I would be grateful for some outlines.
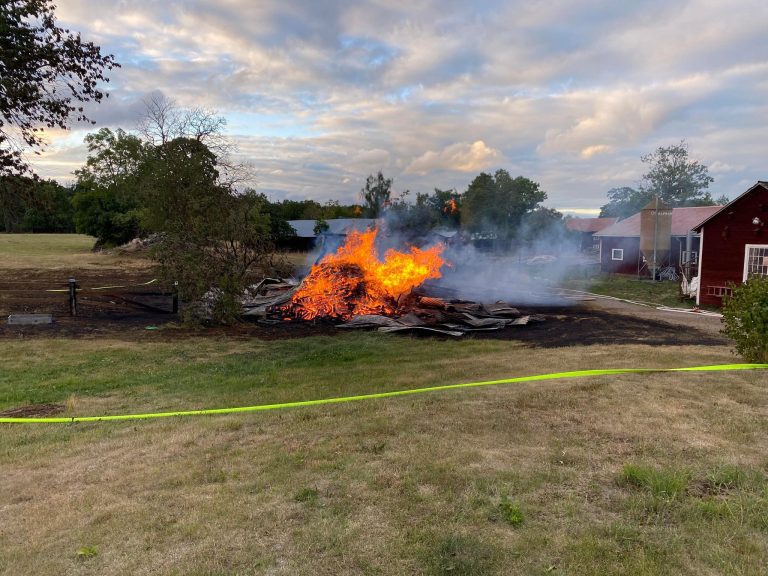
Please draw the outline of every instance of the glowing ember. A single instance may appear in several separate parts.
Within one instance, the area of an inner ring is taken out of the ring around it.
[[[440,244],[425,250],[412,247],[408,253],[389,249],[381,262],[377,257],[374,243],[377,233],[376,229],[366,232],[351,232],[346,241],[335,253],[328,255],[311,269],[310,273],[284,310],[288,315],[305,320],[321,317],[348,319],[353,316],[365,314],[393,314],[397,312],[399,299],[426,280],[441,277],[440,269],[444,262],[441,256],[444,246]]]

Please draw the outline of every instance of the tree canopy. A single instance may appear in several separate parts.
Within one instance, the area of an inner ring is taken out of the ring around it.
[[[472,181],[464,195],[461,210],[461,225],[472,232],[482,232],[494,234],[505,242],[513,238],[525,215],[535,208],[548,197],[538,183],[522,176],[512,178],[506,170],[500,169],[492,175],[483,172]]]
[[[63,186],[52,180],[45,180],[18,175],[0,175],[0,232],[31,232],[64,233],[74,232],[73,209],[71,202],[72,190]]]
[[[77,231],[95,236],[101,246],[118,245],[133,239],[140,230],[141,207],[140,186],[146,164],[150,156],[151,148],[139,138],[120,129],[114,131],[104,127],[98,132],[86,135],[85,139],[89,152],[85,165],[74,173],[77,179],[73,201]]]
[[[670,146],[660,146],[653,152],[641,157],[642,162],[649,165],[648,171],[643,175],[641,184],[637,189],[629,187],[614,188],[607,193],[609,202],[601,208],[600,217],[617,217],[624,218],[636,213],[656,195],[670,207],[701,206],[711,205],[715,203],[707,189],[714,180],[709,174],[707,166],[689,158],[687,143],[683,140]]]
[[[38,149],[44,145],[43,132],[45,128],[67,128],[70,121],[90,121],[82,105],[88,102],[100,102],[106,95],[99,86],[103,82],[107,82],[106,71],[119,66],[112,55],[102,55],[99,47],[93,43],[84,41],[79,34],[57,26],[52,0],[6,0],[0,4],[0,174],[18,174],[29,172],[29,166],[23,155],[24,146]]]
[[[390,202],[392,190],[392,184],[393,180],[384,177],[380,170],[375,177],[372,173],[366,180],[365,186],[361,191],[361,195],[363,202],[363,216],[371,218],[376,218],[380,216],[383,210]]]

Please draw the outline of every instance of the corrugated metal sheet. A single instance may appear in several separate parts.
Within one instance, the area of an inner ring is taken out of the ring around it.
[[[365,218],[355,219],[348,218],[346,219],[330,219],[326,221],[329,227],[326,233],[333,235],[347,235],[351,230],[364,231],[368,229],[376,223],[376,219]],[[312,238],[316,237],[314,230],[318,220],[308,220],[288,220],[289,225],[295,230],[298,237],[307,238]]]
[[[684,236],[701,222],[714,214],[722,208],[722,206],[707,206],[699,207],[673,208],[672,215],[671,232],[672,236]],[[596,233],[595,236],[602,237],[612,236],[617,237],[640,237],[641,221],[640,212],[630,217],[620,221],[615,224]]]
[[[602,230],[616,223],[619,219],[614,217],[615,218],[570,218],[566,220],[566,229],[576,232],[589,232],[594,233]]]
[[[640,249],[649,260],[654,250],[659,251],[665,251],[670,249],[671,239],[672,213],[672,209],[662,202],[654,199],[641,210],[640,225],[641,223],[640,240]]]

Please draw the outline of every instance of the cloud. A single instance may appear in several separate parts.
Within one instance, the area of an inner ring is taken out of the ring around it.
[[[442,170],[453,170],[463,172],[477,172],[489,167],[501,155],[499,151],[488,147],[481,139],[471,143],[457,143],[450,145],[438,152],[428,151],[411,162],[405,170],[406,173],[414,173],[423,175],[433,171]]]
[[[587,159],[591,158],[597,154],[601,154],[608,153],[615,149],[611,146],[601,144],[584,147],[580,152],[581,157]]]
[[[709,0],[617,2],[523,2],[439,0],[344,0],[176,1],[68,0],[60,2],[56,12],[63,23],[117,56],[123,67],[111,71],[110,98],[86,109],[100,126],[133,128],[145,95],[158,89],[184,106],[215,108],[229,120],[229,133],[258,172],[255,184],[273,197],[355,200],[366,175],[381,169],[400,187],[425,192],[435,187],[464,189],[477,172],[498,166],[541,182],[552,205],[585,210],[606,203],[605,191],[616,186],[636,184],[645,167],[638,158],[660,146],[688,139],[692,156],[711,166],[713,195],[737,193],[739,185],[765,177],[764,162],[768,148],[762,130],[768,111],[768,39],[762,25],[768,18],[768,2],[744,0],[736,10],[728,3]],[[50,149],[32,161],[44,175],[65,178],[85,155],[82,138],[90,127],[79,126],[68,136],[53,133]]]

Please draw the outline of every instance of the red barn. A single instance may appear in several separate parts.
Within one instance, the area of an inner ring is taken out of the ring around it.
[[[698,269],[699,285],[697,296],[697,304],[721,305],[723,296],[731,292],[731,285],[743,283],[750,275],[768,276],[768,182],[759,181],[740,196],[697,225],[695,229],[700,234],[701,244]]]
[[[641,225],[641,213],[636,214],[598,232],[594,235],[600,245],[601,272],[639,274],[642,269],[647,276],[651,273],[645,269],[640,247]],[[671,244],[667,262],[661,264],[675,266],[679,271],[682,254],[685,250],[687,235],[695,226],[721,209],[721,206],[705,206],[703,207],[685,207],[672,209],[671,226]],[[699,234],[693,234],[691,252],[699,252]]]

